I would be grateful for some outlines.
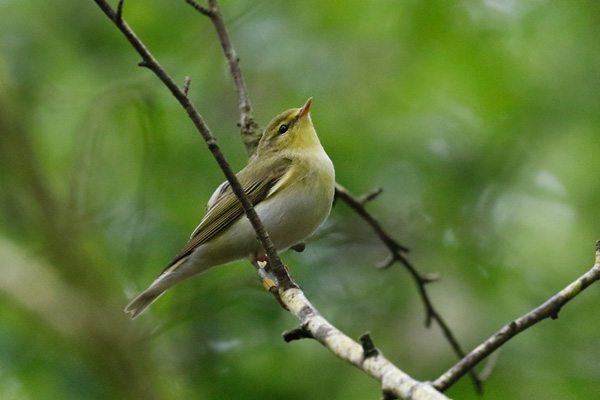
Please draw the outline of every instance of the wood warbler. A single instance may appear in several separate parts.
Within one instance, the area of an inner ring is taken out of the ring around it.
[[[285,111],[272,120],[263,133],[255,156],[251,158],[247,166],[238,173],[237,177],[254,207],[277,249],[284,250],[300,242],[312,233],[325,221],[331,210],[334,193],[334,167],[319,141],[309,113],[312,97],[302,107]],[[170,287],[190,277],[216,266],[229,263],[246,257],[254,258],[265,253],[250,222],[246,217],[239,201],[226,181],[218,187],[208,202],[206,215],[192,234],[188,243],[148,288],[128,304],[125,310],[134,319]]]

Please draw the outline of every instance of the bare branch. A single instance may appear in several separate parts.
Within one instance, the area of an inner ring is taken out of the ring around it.
[[[336,182],[336,197],[341,199],[358,213],[373,229],[385,245],[389,248],[392,253],[399,253],[402,258],[401,252],[409,252],[408,248],[401,245],[393,239],[387,234],[378,221],[374,219],[364,207],[365,200],[373,195],[367,195],[362,201],[356,198],[344,187],[340,184]],[[381,192],[375,191],[377,195]],[[415,274],[418,275],[418,274],[415,270]]]
[[[427,383],[416,381],[387,360],[380,351],[376,349],[371,340],[363,335],[363,342],[368,344],[362,346],[344,334],[324,319],[306,298],[301,290],[297,288],[281,291],[282,300],[299,320],[304,328],[318,341],[343,360],[362,370],[381,383],[383,392],[404,399],[422,400],[427,399],[448,399],[443,395]]]
[[[304,241],[302,241],[298,243],[289,248],[297,252],[301,252],[300,253],[304,251],[306,247],[306,242]]]
[[[183,91],[186,96],[188,95],[189,89],[191,82],[191,78],[190,80],[189,76],[186,76],[184,80],[184,86]]]
[[[283,336],[284,340],[289,343],[290,342],[295,340],[306,339],[311,338],[309,339],[314,339],[313,335],[308,330],[303,324],[299,327],[291,330],[285,331],[282,336]]]
[[[195,9],[205,16],[212,17],[213,13],[214,12],[210,9],[201,5],[195,1],[193,0],[184,0]]]
[[[389,391],[385,390],[383,392],[382,390],[383,397],[382,395],[382,400],[395,400],[400,399],[395,394]]]
[[[201,6],[193,0],[186,0],[186,2],[202,13],[210,18],[215,28],[224,54],[228,62],[235,89],[237,94],[238,104],[240,112],[240,120],[239,125],[241,129],[240,134],[248,155],[250,157],[254,155],[262,134],[258,124],[254,121],[253,113],[246,87],[239,64],[239,59],[229,36],[219,4],[217,0],[209,0],[209,10]]]
[[[124,2],[124,0],[119,0],[115,17],[115,21],[119,23],[122,19],[122,14]]]
[[[377,264],[376,267],[379,269],[386,269],[393,265],[397,260],[394,254],[390,254],[385,260]]]
[[[379,350],[375,347],[374,343],[370,335],[371,334],[367,332],[360,337],[359,340],[361,343],[363,350],[363,354],[365,358],[373,357],[378,355],[379,354]]]
[[[462,377],[466,373],[472,370],[476,365],[509,340],[521,332],[547,318],[551,318],[555,319],[562,307],[594,282],[600,279],[600,240],[596,244],[596,254],[595,265],[586,273],[541,305],[514,321],[506,325],[500,330],[476,348],[458,363],[442,375],[434,382],[434,386],[441,391],[445,391]]]
[[[363,197],[363,201],[355,197],[344,187],[336,182],[336,197],[342,200],[357,212],[373,229],[377,235],[390,252],[390,256],[382,263],[377,268],[387,268],[397,261],[401,263],[408,270],[415,282],[426,311],[425,325],[429,328],[431,321],[435,321],[442,331],[443,335],[450,344],[456,355],[461,359],[465,357],[465,353],[448,325],[434,307],[426,288],[427,284],[437,280],[437,276],[427,276],[421,275],[402,253],[409,250],[397,242],[386,232],[378,221],[365,209],[364,204],[366,200],[374,198],[373,194],[378,195],[381,191],[377,190],[368,195]],[[473,383],[477,392],[482,394],[482,383],[474,372],[470,372]]]
[[[383,188],[377,188],[371,192],[361,196],[358,200],[364,207],[366,203],[371,201],[375,199],[383,192]]]

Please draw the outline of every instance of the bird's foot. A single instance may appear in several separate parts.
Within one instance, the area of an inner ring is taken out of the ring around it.
[[[282,301],[280,296],[278,287],[276,283],[269,275],[270,270],[267,255],[263,255],[265,254],[256,257],[256,263],[259,269],[259,274],[262,279],[262,283],[266,290],[273,294],[276,299],[280,305],[284,310],[289,311],[286,305]],[[288,272],[290,270],[285,264],[284,267]]]

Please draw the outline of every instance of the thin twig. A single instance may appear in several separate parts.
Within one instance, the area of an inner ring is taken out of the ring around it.
[[[240,134],[248,155],[250,157],[255,154],[262,133],[254,119],[251,104],[248,95],[246,85],[239,64],[240,60],[230,39],[219,4],[217,0],[209,0],[209,10],[201,6],[193,0],[184,0],[190,5],[211,19],[217,33],[222,49],[230,68],[230,72],[237,95],[238,105],[240,112],[240,120],[239,125],[241,130]]]
[[[185,110],[204,140],[219,166],[224,173],[234,193],[240,201],[242,206],[269,258],[270,265],[279,287],[284,289],[296,286],[287,273],[267,232],[229,164],[226,160],[209,128],[186,94],[173,80],[160,65],[133,31],[122,18],[117,19],[115,10],[104,0],[94,0],[102,10],[115,24],[142,58],[142,65],[150,69],[167,87]]]
[[[184,84],[183,93],[187,96],[188,94],[191,82],[191,80],[189,76],[186,76],[184,80]]]
[[[521,332],[541,321],[547,318],[555,318],[562,307],[594,282],[600,279],[600,240],[596,244],[596,255],[595,264],[589,271],[538,307],[512,322],[506,325],[496,333],[476,348],[458,363],[438,378],[434,383],[434,387],[443,392],[460,379],[464,374],[473,369],[476,365],[509,340]]]
[[[124,0],[119,0],[117,7],[116,15],[115,16],[115,20],[116,22],[120,22],[122,19],[122,14],[124,2]]]
[[[380,400],[396,400],[399,398],[395,394],[389,391],[385,390],[383,390],[382,393],[382,399]]]
[[[185,0],[186,2],[187,3],[202,14],[206,16],[211,17],[213,13],[211,9],[208,8],[201,5],[195,1],[193,0]]]
[[[437,279],[436,277],[421,275],[402,253],[409,250],[397,242],[387,233],[381,225],[364,207],[364,200],[374,197],[369,195],[360,199],[355,197],[343,186],[336,182],[336,197],[342,200],[358,213],[373,229],[390,252],[390,257],[377,267],[382,268],[386,268],[392,265],[396,261],[400,262],[409,272],[415,281],[420,296],[425,307],[426,315],[425,324],[428,328],[433,320],[435,321],[442,331],[443,335],[449,343],[459,359],[465,358],[465,353],[448,325],[435,308],[425,286]],[[474,371],[470,371],[470,375],[474,386],[477,392],[481,394],[483,390],[481,382]],[[373,192],[379,194],[380,190]]]
[[[409,249],[401,245],[387,234],[378,221],[374,219],[364,207],[363,202],[359,199],[355,198],[345,187],[338,183],[336,183],[336,198],[340,198],[352,208],[364,219],[368,222],[385,245],[394,253],[398,253],[400,258],[404,258],[401,253],[410,251]],[[414,275],[419,276],[418,272],[413,270]]]
[[[393,265],[397,260],[396,256],[394,254],[390,254],[385,260],[377,264],[376,267],[379,269],[386,269]]]
[[[379,354],[379,350],[376,348],[374,343],[371,337],[369,332],[366,333],[360,336],[359,340],[363,349],[363,356],[366,358],[377,356]]]
[[[361,196],[358,199],[361,205],[365,206],[368,202],[372,201],[375,199],[383,192],[383,187],[382,189],[381,187],[376,189],[371,192]]]
[[[296,340],[305,339],[314,339],[312,334],[303,324],[299,327],[291,330],[285,331],[282,335],[286,343]]]

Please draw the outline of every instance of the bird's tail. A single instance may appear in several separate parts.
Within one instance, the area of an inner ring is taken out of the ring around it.
[[[153,285],[139,295],[130,302],[124,309],[125,313],[131,313],[131,319],[134,319],[145,310],[167,290],[154,290]]]
[[[155,301],[168,289],[174,285],[189,277],[189,274],[182,273],[176,268],[186,260],[182,259],[171,268],[162,272],[156,280],[143,292],[135,298],[125,307],[124,311],[131,314],[131,319],[135,318],[145,310]]]

